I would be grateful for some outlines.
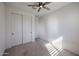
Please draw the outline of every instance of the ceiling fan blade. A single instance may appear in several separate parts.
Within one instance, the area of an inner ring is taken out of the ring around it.
[[[46,2],[42,4],[44,5],[42,6],[52,3],[50,2]]]
[[[50,10],[50,8],[46,7],[42,7],[48,10]]]
[[[40,11],[41,7],[39,7],[38,12]]]
[[[43,5],[42,4],[42,2],[39,2],[39,6]]]

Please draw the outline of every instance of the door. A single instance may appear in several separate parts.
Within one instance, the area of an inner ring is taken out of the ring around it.
[[[30,18],[33,18],[29,15],[22,15],[14,13],[10,14],[9,13],[9,18],[7,23],[8,23],[7,27],[8,25],[8,31],[7,35],[8,39],[7,41],[9,42],[7,43],[9,47],[15,46],[21,44],[27,43],[32,41],[32,19]]]
[[[13,13],[12,13],[10,18],[11,24],[10,22],[11,28],[10,27],[11,31],[10,33],[11,35],[10,43],[12,48],[12,46],[15,46],[21,44],[22,44],[22,15],[17,14]]]
[[[31,42],[32,40],[32,20],[30,15],[24,15],[23,18],[23,43]]]

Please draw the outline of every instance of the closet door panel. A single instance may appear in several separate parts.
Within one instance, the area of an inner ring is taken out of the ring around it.
[[[21,44],[22,44],[22,16],[18,14],[13,13],[11,14],[10,15],[10,23],[11,21],[10,26],[10,31],[11,29],[10,34],[11,35],[10,38],[9,42],[11,47],[14,46]]]
[[[23,18],[23,43],[31,42],[32,40],[32,29],[31,16],[29,15],[24,15]]]

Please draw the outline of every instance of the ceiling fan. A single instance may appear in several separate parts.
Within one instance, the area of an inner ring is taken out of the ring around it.
[[[45,6],[51,3],[52,2],[36,2],[36,4],[34,5],[29,5],[27,6],[34,8],[32,9],[37,9],[38,7],[38,11],[39,13],[42,8],[43,8],[47,10],[49,10],[51,9]]]

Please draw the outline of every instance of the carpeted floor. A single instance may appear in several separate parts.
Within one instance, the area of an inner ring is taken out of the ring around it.
[[[42,40],[37,40],[34,42],[32,42],[21,45],[19,45],[15,47],[10,48],[5,50],[4,55],[5,56],[75,56],[75,54],[71,53],[68,51],[64,50],[60,51],[53,47],[54,46],[49,46],[49,49],[46,48],[45,44],[48,43],[49,43],[49,42]]]

